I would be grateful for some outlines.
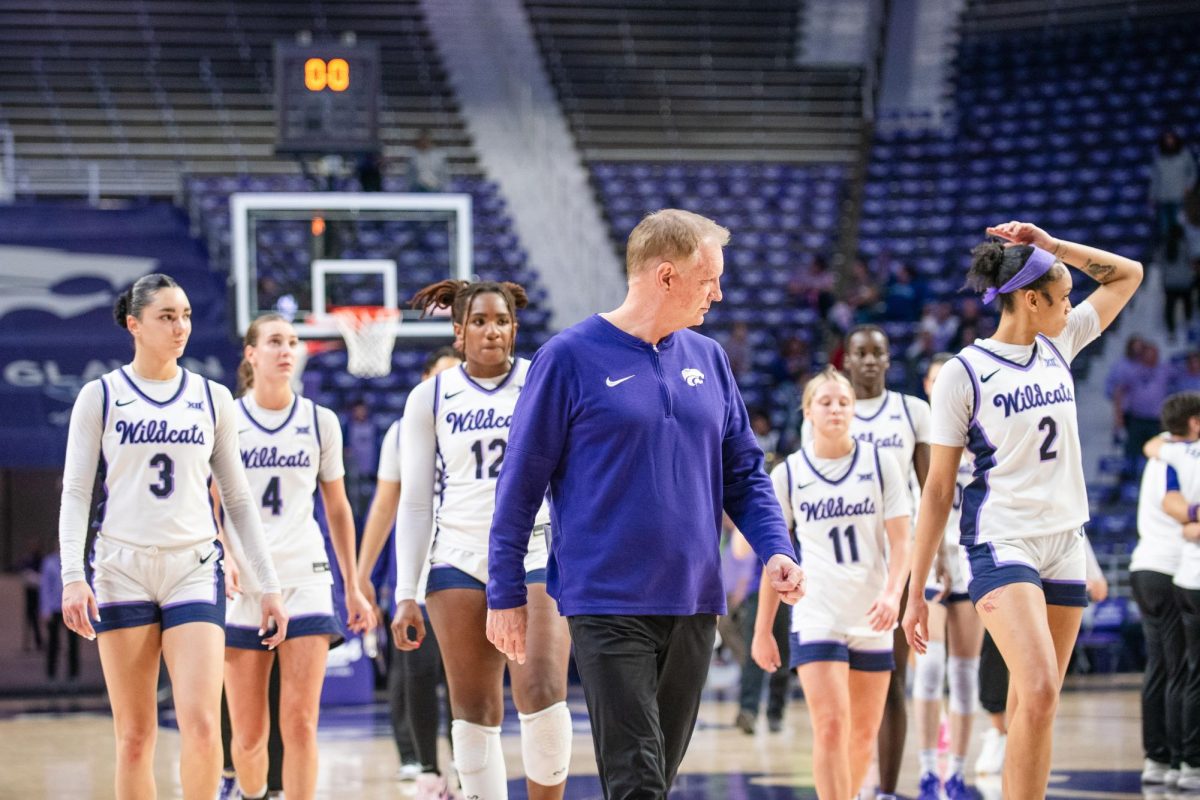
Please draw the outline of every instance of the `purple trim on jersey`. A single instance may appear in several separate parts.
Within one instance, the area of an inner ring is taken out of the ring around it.
[[[102,604],[98,606],[101,611],[99,620],[92,620],[93,629],[99,634],[115,630],[145,626],[161,622],[161,612],[157,605],[149,601],[134,601],[126,603]]]
[[[1173,467],[1167,464],[1167,467],[1165,477],[1166,492],[1177,491],[1181,491],[1179,480],[1177,473]]]
[[[826,661],[848,663],[850,669],[858,671],[892,671],[895,667],[894,657],[892,649],[876,650],[866,650],[852,649],[844,642],[837,640],[817,640],[801,643],[799,634],[792,632],[789,638],[789,665],[791,669],[810,663]]]
[[[1070,373],[1070,365],[1068,361],[1063,355],[1056,345],[1047,337],[1038,333],[1037,338],[1050,347],[1060,361],[1062,367]]]
[[[287,635],[288,639],[304,636],[325,635],[329,636],[331,649],[345,642],[344,633],[335,615],[324,613],[315,613],[290,617],[288,621]],[[260,635],[257,627],[226,624],[226,647],[252,650],[267,651],[268,647],[262,643],[265,634]]]
[[[107,461],[101,449],[98,468],[103,476],[101,482],[102,497],[98,503],[95,524],[99,531],[105,518],[106,506],[109,495],[109,491],[107,483]],[[95,544],[93,540],[93,553]]]
[[[877,411],[873,414],[871,416],[865,417],[855,413],[855,418],[861,421],[868,422],[872,421],[880,416],[890,403],[890,397],[893,393],[885,389],[883,395],[883,401]]]
[[[856,465],[860,450],[860,448],[858,440],[852,440],[854,444],[854,448],[851,461],[846,471],[840,478],[833,480],[826,478],[823,474],[819,472],[809,459],[803,448],[799,451],[812,472],[818,479],[830,485],[838,485],[845,481],[853,471]]]
[[[215,427],[216,424],[216,411],[211,389],[211,383],[208,379],[204,379],[204,385],[209,404],[210,416]]]
[[[895,662],[893,650],[865,650],[849,649],[849,668],[856,671],[867,672],[889,672],[895,670]]]
[[[971,599],[969,592],[948,592],[937,601],[942,605],[949,605],[955,603],[968,601]],[[926,601],[932,601],[942,593],[942,588],[926,587],[924,593]]]
[[[465,369],[465,363],[459,365],[459,369],[468,383],[479,391],[487,395],[492,395],[504,388],[514,376],[517,369],[517,361],[513,360],[510,369],[501,382],[491,389],[488,389],[474,381]]]
[[[1026,582],[1042,587],[1042,581],[1038,571],[1025,562],[1017,561],[1000,562],[997,558],[992,543],[967,545],[968,560],[971,576],[967,586],[973,604],[977,604],[992,591],[1000,587],[1020,582]]]
[[[123,367],[118,370],[127,383],[141,398],[155,407],[162,408],[169,406],[181,397],[185,390],[188,384],[188,371],[181,368],[182,376],[179,387],[173,396],[163,402],[157,401],[145,394],[126,373]]]
[[[967,450],[974,455],[975,479],[963,489],[962,506],[960,518],[960,543],[964,545],[973,545],[977,538],[981,512],[990,494],[990,486],[986,474],[995,464],[995,445],[991,443],[978,420],[978,410],[981,403],[982,392],[981,385],[973,369],[965,358],[955,356],[963,366],[971,380],[974,397],[968,432]]]
[[[1022,371],[1026,371],[1030,370],[1037,360],[1036,340],[1029,361],[1024,365],[1006,358],[973,343],[966,346],[976,350],[1009,367]]]
[[[432,411],[435,421],[438,413],[441,397],[440,380],[440,373],[434,376],[435,383],[434,390],[433,410]]]
[[[881,510],[883,505],[882,501],[885,494],[885,488],[883,472],[881,466],[879,452],[879,447],[874,447],[874,458],[876,466],[876,474],[881,496]]]
[[[109,400],[109,391],[106,382],[102,376],[100,379],[102,390],[102,435],[107,423],[107,416]]]
[[[427,581],[426,596],[447,589],[466,589],[486,592],[486,585],[468,573],[450,564],[432,564]],[[539,568],[526,571],[525,585],[538,584],[545,584],[547,580],[547,568]]]
[[[915,424],[912,418],[911,413],[908,407],[905,394],[899,394],[902,407],[913,434],[916,435]]]
[[[310,401],[312,413],[312,421],[314,436],[318,445],[318,474],[320,470],[320,451],[322,446],[317,403]],[[318,480],[319,482],[319,473]]]
[[[977,420],[978,410],[981,403],[981,386],[974,371],[971,367],[966,359],[962,357],[961,353],[954,358],[961,364],[971,380],[973,392],[973,403],[969,420],[970,424],[974,424]]]
[[[293,418],[296,412],[300,402],[300,397],[295,394],[292,406],[283,422],[278,426],[274,428],[268,428],[255,419],[246,406],[244,401],[244,397],[238,399],[238,405],[247,419],[257,428],[261,431],[269,435],[277,433],[287,426]]]

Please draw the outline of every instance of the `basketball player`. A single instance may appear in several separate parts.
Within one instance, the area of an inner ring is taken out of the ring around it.
[[[400,779],[425,783],[421,775],[439,776],[437,742],[440,715],[437,692],[438,683],[444,680],[439,646],[432,630],[427,624],[425,639],[419,649],[391,653],[388,670],[389,706],[394,737],[401,763]],[[377,605],[372,575],[395,521],[401,492],[400,471],[400,420],[396,420],[388,429],[381,445],[376,488],[364,527],[358,562],[360,587],[372,605]],[[430,354],[421,375],[422,381],[462,364],[458,353],[451,347],[442,347]],[[423,606],[427,566],[418,587],[417,602]],[[390,556],[387,560],[388,583],[394,585],[395,566]],[[422,794],[422,787],[418,785],[418,796]]]
[[[966,581],[958,560],[959,520],[964,489],[969,484],[973,465],[965,455],[958,468],[954,501],[946,527],[942,562],[949,571],[950,585],[948,589],[936,580],[925,586],[925,598],[929,604],[929,641],[925,653],[916,655],[913,697],[920,751],[919,800],[942,800],[943,792],[946,800],[968,800],[975,796],[967,787],[964,775],[977,694],[980,656],[983,639],[983,624],[970,602]],[[950,762],[944,787],[937,766],[937,746],[945,680],[949,678]],[[934,356],[924,380],[926,394],[931,396],[933,384],[942,367],[953,356],[943,353]]]
[[[894,662],[892,647],[901,596],[907,575],[911,509],[907,477],[888,450],[851,436],[856,394],[848,379],[829,367],[806,384],[802,405],[812,431],[804,446],[772,471],[772,480],[786,520],[793,529],[809,580],[808,591],[791,612],[790,667],[796,668],[808,706],[814,737],[812,761],[818,797],[847,798],[862,783],[870,764]],[[763,579],[752,647],[756,662],[767,672],[781,668],[780,657],[771,629],[780,600],[769,580]]]
[[[214,475],[226,499],[228,512],[238,524],[247,561],[262,590],[253,620],[258,640],[272,649],[285,640],[288,622],[275,573],[237,449],[237,413],[228,390],[178,366],[191,332],[191,309],[185,292],[168,275],[153,274],[142,277],[115,301],[114,320],[134,338],[133,361],[85,385],[76,399],[69,430],[59,528],[62,563],[64,621],[72,631],[99,642],[100,656],[113,714],[116,741],[115,796],[121,800],[156,796],[153,768],[157,721],[156,690],[161,656],[170,674],[180,734],[180,783],[186,800],[209,800],[216,794],[221,770],[220,705],[225,609],[221,553],[209,499],[208,480]],[[85,582],[84,547],[97,463],[102,471],[106,491],[91,561],[91,583]]]
[[[933,454],[918,521],[905,631],[918,652],[926,652],[929,639],[929,608],[922,592],[954,499],[957,474],[964,447],[973,455],[974,478],[965,491],[960,525],[971,598],[1010,669],[1008,751],[1003,773],[1006,798],[1043,797],[1049,779],[1053,724],[1060,690],[1086,601],[1084,532],[1088,509],[1081,458],[1070,360],[1112,322],[1140,285],[1143,272],[1138,262],[1090,247],[1055,239],[1032,224],[1014,221],[986,230],[1011,245],[988,242],[975,248],[967,285],[983,292],[984,302],[1001,299],[1001,316],[995,336],[970,344],[942,368],[933,390]],[[1077,266],[1102,285],[1075,309],[1068,298],[1073,281],[1063,262]]]
[[[397,610],[392,630],[400,650],[419,648],[426,627],[417,600],[418,581],[425,562],[431,562],[426,593],[427,611],[440,643],[454,717],[450,732],[462,788],[466,796],[492,800],[507,798],[507,779],[500,739],[505,658],[486,637],[489,528],[494,510],[496,482],[505,453],[513,408],[525,382],[529,361],[512,357],[517,329],[516,311],[528,304],[523,288],[513,283],[442,281],[418,292],[412,304],[426,311],[449,308],[456,335],[461,341],[466,363],[420,384],[410,393],[401,426],[401,497],[396,535],[397,567]],[[570,641],[567,626],[545,589],[549,511],[544,501],[533,528],[525,567],[530,600],[529,655],[524,664],[509,664],[514,700],[520,716],[522,749],[529,796],[533,800],[562,799],[571,751],[571,717],[565,702]],[[444,475],[440,493],[435,491],[435,474]],[[430,552],[430,535],[437,522]]]
[[[1135,598],[1144,614],[1143,625],[1147,632],[1147,666],[1143,696],[1143,739],[1147,757],[1142,782],[1172,784],[1180,789],[1200,789],[1200,534],[1200,525],[1196,524],[1200,498],[1200,450],[1195,441],[1200,438],[1200,393],[1186,392],[1170,396],[1164,403],[1161,419],[1173,442],[1156,437],[1145,444],[1145,454],[1151,459],[1146,472],[1160,464],[1165,474],[1161,490],[1147,492],[1148,497],[1163,496],[1158,506],[1167,519],[1160,521],[1158,551],[1167,547],[1168,522],[1177,525],[1175,532],[1182,542],[1173,579],[1183,641],[1172,646],[1169,636],[1169,609],[1165,615],[1158,571],[1151,571],[1147,565],[1154,563],[1142,543],[1148,540],[1142,526],[1142,510],[1139,506],[1139,534],[1146,539],[1140,540],[1131,567]],[[1183,662],[1181,678],[1174,678],[1179,659]]]
[[[292,619],[289,639],[279,647],[280,687],[279,725],[283,744],[283,786],[286,797],[303,799],[315,797],[318,770],[317,729],[320,697],[330,644],[342,642],[342,632],[334,613],[331,571],[322,533],[314,515],[314,496],[319,489],[344,586],[348,629],[361,633],[374,627],[373,609],[358,588],[353,514],[343,486],[342,434],[336,413],[294,394],[291,385],[300,342],[290,322],[276,312],[255,319],[246,331],[239,379],[242,395],[236,402],[241,456],[283,590],[284,603]],[[233,735],[232,756],[242,798],[256,800],[267,796],[269,716],[267,689],[277,653],[263,647],[255,633],[253,614],[261,589],[247,577],[241,594],[231,599],[226,614],[225,684]],[[230,536],[232,562],[241,560],[237,520],[225,527]]]

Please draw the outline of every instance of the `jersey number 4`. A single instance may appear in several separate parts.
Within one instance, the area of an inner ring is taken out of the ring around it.
[[[836,527],[831,529],[828,535],[832,542],[836,561],[839,565],[845,563],[842,542],[842,537],[845,537],[850,562],[855,563],[859,562],[859,554],[856,539],[856,534],[854,526],[850,525],[843,530]]]
[[[495,454],[486,470],[486,478],[497,479],[506,450],[506,440],[498,438],[488,443],[486,449],[489,454]],[[476,459],[475,480],[482,480],[485,476],[485,449],[483,440],[476,440],[471,447]]]
[[[273,516],[280,516],[282,505],[282,498],[280,488],[280,476],[272,476],[265,489],[261,499],[262,507],[270,509]]]

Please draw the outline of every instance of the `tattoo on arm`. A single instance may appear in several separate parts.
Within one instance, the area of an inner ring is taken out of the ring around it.
[[[1114,264],[1106,264],[1094,261],[1089,259],[1084,267],[1084,271],[1099,283],[1104,284],[1108,282],[1113,278],[1116,268]]]

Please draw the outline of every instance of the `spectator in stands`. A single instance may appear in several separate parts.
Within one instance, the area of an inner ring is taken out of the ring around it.
[[[1162,249],[1162,254],[1168,262],[1176,259],[1179,240],[1178,215],[1185,197],[1197,184],[1197,164],[1178,133],[1172,130],[1165,130],[1159,137],[1158,152],[1153,162],[1151,172],[1150,199],[1156,214],[1156,246]]]
[[[1186,249],[1182,248],[1171,258],[1164,258],[1161,264],[1164,295],[1164,315],[1169,338],[1172,344],[1178,343],[1176,317],[1176,307],[1182,304],[1184,328],[1184,339],[1186,339],[1186,330],[1192,320],[1197,278],[1196,268]],[[1176,223],[1172,228],[1173,234],[1182,234],[1182,228]],[[1183,219],[1182,210],[1178,218]]]
[[[896,266],[893,277],[888,283],[884,300],[884,319],[889,321],[908,322],[917,321],[918,311],[921,307],[922,293],[910,268],[902,263]],[[855,288],[851,292],[860,291],[859,283],[868,279],[868,274],[857,273],[854,277]],[[859,307],[863,309],[864,303],[859,303]]]
[[[926,304],[919,325],[919,331],[926,332],[930,334],[934,347],[936,352],[947,351],[954,340],[960,326],[960,321],[954,315],[948,302],[939,301]]]
[[[1185,391],[1200,392],[1200,351],[1194,350],[1187,354],[1183,370],[1171,370],[1171,394]]]
[[[923,384],[922,377],[926,374],[935,355],[947,349],[936,346],[932,331],[922,328],[917,333],[905,353],[906,367],[906,377],[903,389],[908,393],[920,396],[923,391]]]
[[[369,503],[373,487],[371,480],[376,468],[377,444],[377,430],[370,417],[368,405],[360,399],[352,406],[350,419],[346,425],[345,462],[347,468],[350,487],[349,495],[353,505],[356,518],[361,519]]]
[[[67,645],[67,676],[69,681],[73,683],[79,678],[79,637],[72,635],[63,622],[62,611],[62,596],[61,561],[57,550],[52,550],[42,559],[40,577],[40,617],[46,628],[46,674],[49,681],[54,682],[57,676],[57,666],[60,641],[65,634]]]
[[[771,368],[772,377],[776,383],[790,383],[798,374],[806,374],[810,371],[812,362],[812,355],[807,341],[795,335],[786,337],[780,344],[779,350]]]
[[[434,144],[430,131],[426,129],[419,132],[409,164],[410,192],[439,192],[444,191],[449,181],[448,161],[445,152]]]
[[[383,190],[383,177],[384,171],[382,155],[376,152],[362,155],[357,161],[356,170],[362,192],[379,192]]]
[[[749,334],[749,326],[744,322],[736,322],[724,342],[724,348],[729,359],[731,369],[736,379],[740,382],[751,372],[753,365],[753,346]]]
[[[865,262],[859,258],[852,267],[849,288],[846,294],[846,299],[853,313],[853,323],[838,333],[844,334],[853,324],[867,322],[877,317],[881,312],[882,298],[878,283]]]
[[[817,253],[808,265],[797,270],[788,285],[787,290],[791,299],[799,305],[817,309],[823,316],[834,302],[836,277],[825,258]]]
[[[950,346],[945,350],[955,352],[973,343],[975,339],[985,336],[982,330],[985,317],[981,313],[981,309],[977,298],[967,297],[962,300],[957,313],[958,321],[958,326]]]
[[[39,620],[40,584],[40,573],[43,557],[41,547],[35,546],[23,562],[20,571],[24,592],[24,611],[22,635],[22,650],[27,651],[31,649],[41,650],[43,645],[41,628]]]
[[[1170,368],[1159,361],[1159,348],[1151,342],[1142,339],[1132,352],[1136,353],[1135,359],[1129,359],[1131,350],[1127,344],[1126,358],[1116,364],[1108,377],[1108,385],[1113,404],[1115,428],[1125,433],[1125,455],[1131,464],[1140,457],[1144,443],[1159,432],[1159,417],[1163,401],[1169,392]]]
[[[780,435],[778,431],[773,430],[769,415],[763,409],[756,409],[750,413],[750,424],[756,439],[766,458],[768,464],[772,464],[779,452],[779,443]]]

